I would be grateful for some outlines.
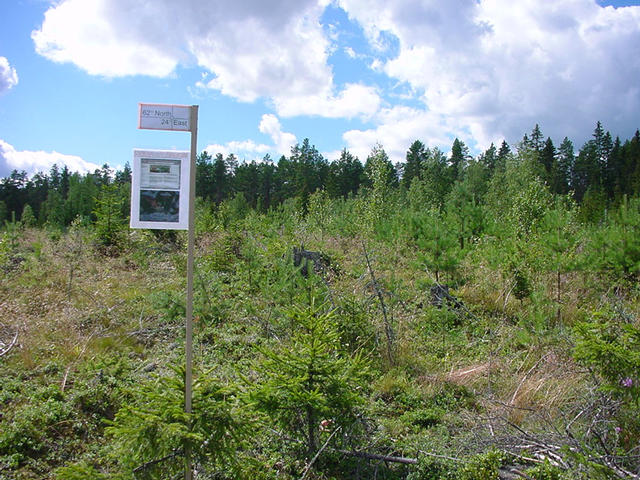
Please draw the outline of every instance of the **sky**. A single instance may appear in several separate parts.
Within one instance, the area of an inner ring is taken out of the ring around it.
[[[330,161],[337,159],[344,147],[364,161],[375,145],[380,143],[394,163],[403,161],[413,140],[449,152],[455,137],[466,143],[474,155],[504,139],[513,146],[536,125],[558,145],[566,135],[578,148],[589,139],[598,120],[614,136],[628,139],[640,126],[640,1],[552,0],[231,0],[0,0],[0,178],[15,170],[48,171],[54,163],[81,172],[92,171],[105,163],[117,168],[132,160],[133,148],[189,150],[190,134],[138,129],[138,103],[199,105],[198,151],[236,155],[240,161],[262,160],[267,155],[276,160],[306,138]]]

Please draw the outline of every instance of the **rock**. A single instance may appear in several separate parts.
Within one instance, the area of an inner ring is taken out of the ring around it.
[[[309,263],[313,263],[313,271],[316,273],[320,273],[330,268],[330,260],[328,256],[320,252],[305,250],[303,245],[299,248],[293,246],[293,258],[294,266],[298,267],[302,265],[301,272],[303,276],[307,277],[309,272]]]

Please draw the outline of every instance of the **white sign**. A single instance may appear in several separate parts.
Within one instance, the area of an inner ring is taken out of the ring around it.
[[[190,131],[190,106],[180,105],[150,104],[139,103],[139,124],[138,128],[143,129],[167,130],[182,131]]]
[[[130,223],[131,228],[188,230],[190,162],[190,151],[134,150],[134,158],[132,172],[131,214]]]

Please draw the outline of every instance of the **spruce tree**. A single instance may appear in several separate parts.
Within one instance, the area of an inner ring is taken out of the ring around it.
[[[538,124],[536,123],[531,133],[530,139],[528,141],[528,146],[538,154],[541,152],[544,147],[543,135],[540,128]]]
[[[539,153],[539,159],[540,163],[544,166],[545,174],[545,179],[550,185],[551,176],[551,172],[553,164],[556,154],[556,150],[552,140],[549,136],[544,144],[544,146]]]
[[[317,306],[313,297],[308,307],[304,308],[297,307],[288,312],[293,334],[289,344],[281,344],[273,348],[261,348],[264,358],[254,365],[262,378],[255,386],[251,394],[254,405],[272,418],[289,435],[304,441],[307,459],[311,458],[318,450],[319,428],[322,421],[333,429],[341,427],[345,433],[355,424],[359,408],[364,402],[364,390],[369,374],[369,366],[362,351],[351,354],[342,350],[340,343],[340,332],[336,315],[324,306]]]
[[[122,214],[122,207],[123,199],[116,185],[114,184],[108,184],[103,186],[97,199],[94,214],[96,217],[95,229],[98,242],[105,246],[115,246],[121,243],[124,239],[124,234],[126,230],[126,225],[125,220]]]

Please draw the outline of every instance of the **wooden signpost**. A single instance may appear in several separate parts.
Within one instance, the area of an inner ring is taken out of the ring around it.
[[[159,130],[188,131],[192,134],[188,166],[180,162],[188,152],[135,150],[132,189],[131,228],[185,229],[185,219],[188,233],[186,318],[185,361],[185,412],[190,415],[192,408],[193,280],[195,232],[194,221],[195,187],[198,112],[198,106],[155,104],[146,104],[140,103],[138,128]],[[185,452],[185,480],[192,480],[191,451],[187,448]]]

